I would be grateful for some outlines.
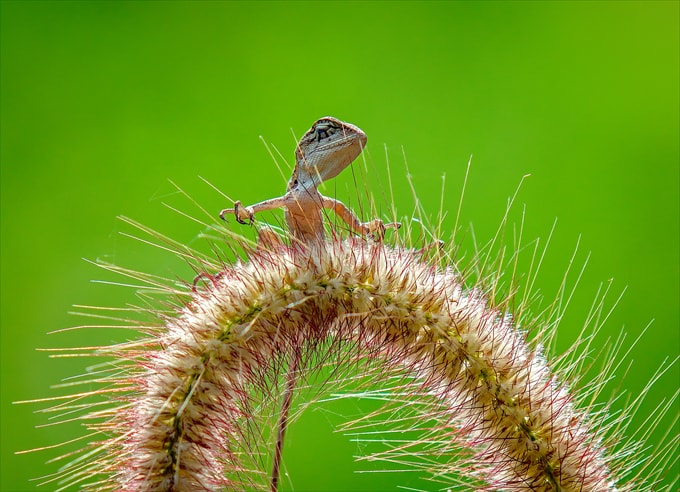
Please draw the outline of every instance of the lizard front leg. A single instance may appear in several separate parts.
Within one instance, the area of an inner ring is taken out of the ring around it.
[[[387,228],[399,229],[402,226],[399,222],[385,224],[382,220],[377,219],[367,222],[361,222],[357,216],[345,205],[341,201],[327,197],[322,196],[322,204],[324,208],[331,209],[355,232],[363,235],[372,234],[377,241],[381,241]]]
[[[240,201],[234,201],[234,208],[226,209],[222,210],[219,215],[222,220],[226,220],[225,217],[228,214],[233,214],[237,222],[244,224],[253,223],[255,213],[272,209],[284,207],[286,203],[285,197],[278,197],[272,199],[266,200],[247,207],[243,207]]]

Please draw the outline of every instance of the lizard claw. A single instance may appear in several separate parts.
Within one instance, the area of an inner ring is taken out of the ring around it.
[[[223,209],[219,214],[220,219],[226,221],[226,217],[224,217],[228,214],[232,214],[234,213],[234,209]]]
[[[241,224],[252,224],[254,220],[254,214],[249,207],[243,207],[240,201],[234,201],[234,208],[230,209],[225,209],[221,211],[219,215],[222,220],[226,220],[225,217],[226,214],[234,214],[236,221]],[[245,219],[249,220],[247,223]]]
[[[384,224],[381,219],[376,219],[370,222],[364,224],[367,229],[369,233],[373,239],[377,242],[381,242],[384,238],[385,233],[388,228],[397,230],[401,227],[401,223],[396,222]]]

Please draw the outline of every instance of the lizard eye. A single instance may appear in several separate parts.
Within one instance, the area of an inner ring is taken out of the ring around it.
[[[331,122],[322,120],[315,125],[314,130],[315,135],[317,142],[319,142],[324,139],[328,138],[335,133],[335,132],[339,127]]]

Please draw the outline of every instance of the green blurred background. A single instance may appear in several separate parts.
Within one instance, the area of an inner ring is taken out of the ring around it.
[[[46,332],[82,322],[68,314],[72,304],[120,306],[133,299],[133,291],[90,283],[103,273],[82,259],[97,259],[189,280],[192,273],[168,257],[117,234],[126,227],[114,218],[122,213],[187,242],[201,233],[197,225],[164,208],[162,201],[182,203],[167,179],[174,180],[213,212],[230,204],[199,180],[199,174],[233,197],[248,203],[281,194],[285,183],[259,139],[260,134],[291,162],[295,141],[319,116],[332,115],[359,125],[368,134],[367,173],[356,167],[324,191],[352,203],[358,199],[352,180],[365,181],[384,210],[391,206],[384,181],[387,149],[398,211],[408,218],[414,207],[405,177],[404,154],[425,210],[438,212],[442,174],[447,174],[446,227],[452,229],[461,183],[471,154],[472,166],[461,217],[483,242],[491,237],[522,175],[530,173],[517,199],[519,214],[526,203],[525,238],[546,237],[556,217],[559,221],[537,286],[551,300],[580,235],[579,264],[592,252],[590,262],[558,338],[558,348],[566,348],[576,335],[600,283],[613,278],[613,292],[628,289],[605,328],[616,338],[624,327],[633,340],[653,318],[654,322],[629,356],[634,368],[622,385],[636,396],[664,359],[678,356],[679,203],[678,2],[270,2],[2,2],[1,142],[2,146],[2,490],[34,490],[28,479],[55,470],[43,462],[57,452],[15,456],[14,451],[56,443],[77,436],[74,427],[35,429],[47,416],[31,413],[40,406],[12,405],[12,401],[51,396],[50,386],[83,370],[88,360],[51,360],[36,348],[120,341],[129,335],[85,332],[48,336]],[[357,450],[348,437],[333,432],[333,423],[349,411],[340,405],[329,411],[308,411],[289,434],[286,462],[294,490],[394,490],[399,483],[412,484],[412,474],[356,474],[352,456]],[[673,394],[680,384],[677,363],[657,384],[636,418],[641,423],[660,400]],[[666,430],[671,420],[664,420],[652,443]]]

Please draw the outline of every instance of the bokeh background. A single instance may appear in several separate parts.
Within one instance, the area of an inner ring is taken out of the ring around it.
[[[88,360],[53,360],[35,348],[121,341],[130,336],[87,332],[48,336],[47,332],[82,322],[68,314],[73,304],[120,306],[134,299],[132,290],[91,283],[104,273],[82,259],[99,259],[187,280],[192,273],[167,256],[118,234],[126,228],[115,216],[127,215],[184,241],[194,242],[201,230],[164,207],[162,202],[182,203],[169,178],[214,212],[229,204],[197,177],[202,176],[229,195],[248,203],[281,194],[285,183],[258,137],[263,136],[291,163],[295,141],[319,116],[332,115],[359,125],[369,136],[365,170],[348,171],[324,191],[347,201],[365,200],[364,182],[384,210],[391,207],[385,179],[388,159],[394,185],[395,207],[408,220],[414,209],[403,156],[425,210],[439,211],[441,176],[446,174],[446,227],[452,228],[467,161],[473,159],[460,221],[483,242],[491,238],[522,175],[531,174],[518,194],[516,211],[526,206],[524,236],[546,238],[556,218],[558,223],[537,286],[551,300],[580,237],[577,264],[591,258],[558,337],[558,350],[573,342],[599,285],[613,279],[611,301],[628,289],[606,325],[605,338],[626,331],[632,341],[654,320],[627,358],[634,367],[622,383],[623,368],[617,372],[617,384],[637,395],[664,360],[678,356],[679,203],[678,2],[39,2],[1,2],[2,323],[2,491],[35,490],[29,479],[55,470],[44,462],[58,451],[16,456],[13,452],[75,438],[73,427],[34,429],[48,418],[31,412],[41,405],[15,405],[11,402],[54,395],[50,386],[83,370]],[[351,411],[339,405],[331,412],[309,410],[288,434],[285,487],[296,490],[394,490],[399,483],[410,483],[410,474],[356,474],[352,456],[358,450],[348,437],[333,431],[335,418]],[[657,382],[635,420],[640,426],[659,401],[672,395],[680,384],[677,363]],[[650,440],[653,445],[668,428],[668,418]]]

